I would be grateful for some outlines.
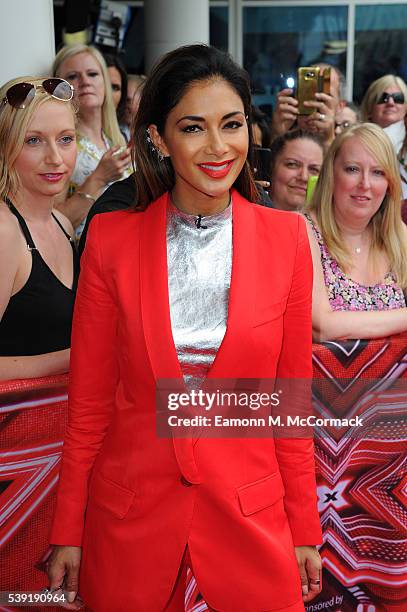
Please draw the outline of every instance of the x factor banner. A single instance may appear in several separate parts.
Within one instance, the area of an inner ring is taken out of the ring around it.
[[[67,375],[0,382],[0,591],[23,592],[40,590],[46,586],[47,580],[43,570],[49,547],[48,542],[50,526],[54,508],[56,486],[58,479],[61,452],[67,417]],[[9,610],[10,608],[0,606],[0,610]]]
[[[319,505],[324,542],[320,550],[323,562],[323,590],[321,596],[306,607],[307,612],[326,610],[330,612],[362,612],[407,611],[407,335],[380,340],[368,341],[327,342],[323,345],[313,345],[314,379],[313,388],[314,414],[338,416],[338,406],[346,409],[350,418],[360,414],[365,423],[359,434],[346,429],[315,431],[318,493]]]
[[[407,335],[372,341],[329,342],[314,346],[313,356],[314,364],[313,400],[314,414],[323,417],[362,417],[369,430],[352,431],[352,427],[335,428],[315,426],[315,439],[319,509],[325,539],[320,550],[323,562],[323,592],[305,607],[308,612],[326,610],[330,612],[399,612],[407,610],[407,390],[407,349]],[[46,584],[44,566],[49,553],[48,539],[67,415],[67,375],[53,377],[1,382],[0,390],[0,591],[26,592],[41,590]],[[188,571],[185,609],[189,612],[203,612],[207,609],[192,574]],[[12,606],[0,606],[0,611],[14,610]],[[388,393],[396,385],[396,391]]]

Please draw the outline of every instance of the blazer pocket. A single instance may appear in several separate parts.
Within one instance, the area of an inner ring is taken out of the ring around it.
[[[95,505],[108,510],[119,519],[123,519],[128,512],[135,498],[135,492],[119,484],[104,477],[99,472],[93,477],[90,489],[89,498]]]
[[[274,473],[264,478],[242,486],[237,489],[238,496],[241,509],[244,516],[248,516],[268,507],[273,505],[283,497],[285,492],[281,477],[279,473]]]
[[[257,327],[261,326],[281,317],[284,313],[286,309],[287,297],[286,297],[276,302],[263,307],[257,307],[255,311],[254,323],[253,327]]]

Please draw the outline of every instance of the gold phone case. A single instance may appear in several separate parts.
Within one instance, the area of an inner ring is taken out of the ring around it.
[[[322,69],[318,67],[300,67],[298,69],[297,90],[296,95],[298,102],[299,115],[309,115],[316,111],[313,107],[304,107],[304,101],[309,101],[314,100],[315,93],[321,92],[330,94],[330,75],[331,71],[330,67]]]

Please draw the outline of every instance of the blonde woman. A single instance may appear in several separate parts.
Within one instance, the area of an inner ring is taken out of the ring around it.
[[[381,128],[373,123],[353,125],[337,137],[331,146],[324,161],[313,198],[306,211],[314,268],[313,307],[313,330],[316,341],[345,338],[373,338],[400,333],[407,330],[407,309],[404,295],[407,287],[407,229],[401,221],[401,194],[397,160],[391,142]]]
[[[79,235],[90,207],[111,183],[129,175],[131,171],[131,161],[124,137],[120,131],[113,101],[111,84],[105,61],[99,51],[91,46],[78,44],[64,47],[57,54],[52,69],[54,75],[65,79],[73,85],[79,108],[77,141],[78,147],[78,156],[77,163],[72,179],[72,186],[75,191],[73,196],[63,199],[57,207],[68,216]]]
[[[401,78],[393,75],[385,75],[372,83],[369,87],[362,101],[361,109],[362,121],[370,121],[382,127],[389,137],[397,154],[399,155],[406,135],[405,124],[404,122],[407,110],[407,85]]]
[[[386,128],[393,124],[404,120],[407,108],[407,87],[404,81],[399,77],[392,75],[386,75],[371,83],[364,96],[361,106],[361,113],[362,121],[369,121],[375,123],[381,127]]]
[[[78,271],[77,258],[71,239],[73,229],[67,218],[53,208],[55,198],[66,188],[76,162],[75,121],[75,110],[71,101],[73,92],[69,83],[60,79],[24,77],[7,82],[0,91],[0,380],[43,376],[65,372],[69,369],[71,323]]]

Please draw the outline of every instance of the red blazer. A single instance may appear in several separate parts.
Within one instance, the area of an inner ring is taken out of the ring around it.
[[[223,612],[296,611],[302,608],[300,583],[293,545],[311,545],[322,541],[316,505],[313,446],[309,439],[158,439],[155,432],[155,403],[156,379],[182,377],[171,332],[166,261],[166,208],[168,195],[163,195],[143,213],[128,211],[97,215],[92,222],[82,266],[74,318],[71,362],[70,411],[52,538],[54,544],[83,545],[80,592],[86,603],[97,612],[162,612],[170,595],[187,543],[198,583],[207,604]],[[208,375],[212,378],[311,377],[311,303],[312,265],[304,222],[298,214],[275,211],[252,204],[233,192],[233,259],[227,332]]]

